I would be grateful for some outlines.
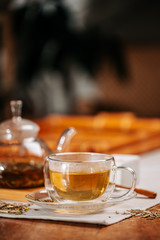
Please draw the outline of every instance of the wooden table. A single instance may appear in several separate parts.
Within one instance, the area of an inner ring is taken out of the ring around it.
[[[96,239],[114,240],[116,239],[121,240],[125,239],[134,240],[160,240],[160,219],[149,220],[138,217],[132,217],[110,226],[106,226],[90,224],[80,223],[75,223],[55,221],[41,220],[34,220],[14,219],[0,218],[0,239],[3,240],[37,240],[42,240],[46,239],[48,240],[52,239],[57,240],[65,240],[92,239]],[[0,189],[0,198],[5,199],[19,201],[25,201],[25,195],[29,192],[39,190],[37,189],[14,190],[4,189]],[[160,204],[154,207],[156,209],[160,209]]]
[[[95,225],[91,224],[73,223],[54,221],[32,220],[20,220],[14,219],[0,218],[0,239],[3,240],[45,240],[73,240],[84,239],[91,240],[95,239],[106,240],[117,240],[115,239],[122,240],[126,239],[133,240],[160,240],[160,219],[148,220],[137,217],[131,217],[131,218],[109,226]],[[160,208],[160,204],[155,207],[156,208]]]
[[[92,239],[109,240],[109,239],[114,240],[118,239],[119,240],[125,239],[134,240],[150,240],[148,239],[156,240],[160,239],[160,220],[150,220],[140,219],[136,217],[131,218],[126,220],[110,226],[102,226],[86,224],[75,224],[63,222],[59,222],[34,220],[26,220],[0,219],[0,232],[1,240],[17,240],[21,239],[26,240],[45,240],[43,239],[50,240],[69,240],[88,239],[88,240]]]

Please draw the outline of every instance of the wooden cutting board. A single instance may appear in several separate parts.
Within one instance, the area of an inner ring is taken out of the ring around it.
[[[0,189],[0,197],[1,201],[3,199],[7,200],[20,201],[28,201],[25,199],[25,195],[29,194],[29,193],[34,191],[34,192],[39,190],[44,188],[31,188],[29,189]]]
[[[52,114],[42,119],[36,120],[40,127],[40,131],[39,136],[46,141],[50,148],[54,151],[56,148],[57,141],[59,137],[65,128],[70,127],[76,127],[77,133],[72,140],[70,144],[70,151],[88,151],[92,152],[113,153],[139,154],[145,152],[155,149],[160,147],[160,119],[147,119],[137,117],[131,113],[108,113],[104,112],[98,114],[94,116],[79,116],[57,115]]]

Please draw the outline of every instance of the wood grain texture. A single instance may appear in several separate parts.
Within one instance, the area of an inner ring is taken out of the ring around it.
[[[112,225],[110,226],[106,226],[77,223],[71,223],[50,221],[34,220],[22,220],[2,218],[0,220],[0,226],[1,240],[22,240],[45,240],[43,239],[52,240],[73,240],[84,239],[91,240],[95,239],[102,240],[129,240],[160,240],[160,222],[158,219],[154,220],[148,220],[137,217],[133,217],[128,219]],[[154,208],[160,208],[160,205],[158,205]]]
[[[128,239],[135,240],[160,240],[160,219],[149,220],[137,217],[132,217],[110,226],[106,226],[90,224],[80,223],[62,222],[58,221],[34,220],[14,219],[0,218],[0,239],[3,240],[33,240],[45,240],[43,239],[52,240],[68,240],[84,239],[91,240],[95,239],[106,240],[111,240],[115,239],[122,240]],[[24,201],[27,193],[38,190],[39,188],[35,189],[25,189],[21,190],[13,189],[0,189],[0,195],[4,197],[4,199],[19,201]],[[160,204],[154,207],[156,209],[160,208]]]

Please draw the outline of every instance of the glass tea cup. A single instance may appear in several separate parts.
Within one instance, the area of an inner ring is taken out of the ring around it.
[[[129,172],[132,178],[131,188],[120,196],[113,197],[113,198],[120,199],[128,196],[133,193],[135,187],[136,181],[136,177],[135,173],[131,168],[120,166],[117,167],[113,156],[105,154],[85,152],[66,152],[62,153],[54,153],[45,157],[44,172],[45,187],[51,199],[55,200],[59,202],[71,202],[76,203],[88,201],[93,202],[99,200],[105,202],[110,198],[115,188],[116,174],[117,170],[125,170]]]

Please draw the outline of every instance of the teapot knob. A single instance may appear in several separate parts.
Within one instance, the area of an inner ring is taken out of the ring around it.
[[[15,123],[16,122],[20,120],[21,120],[22,105],[22,101],[20,100],[14,100],[10,101],[11,110],[12,114],[12,119]]]

